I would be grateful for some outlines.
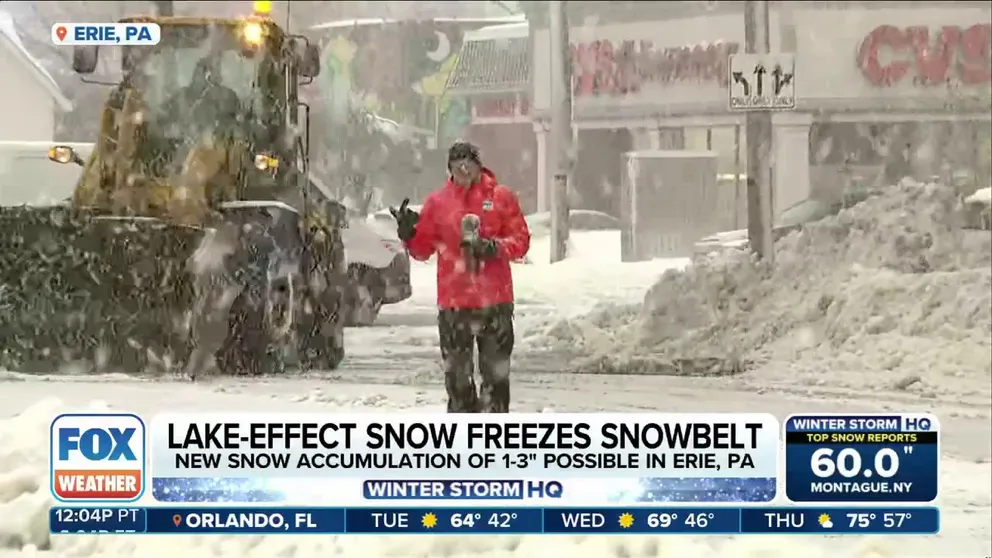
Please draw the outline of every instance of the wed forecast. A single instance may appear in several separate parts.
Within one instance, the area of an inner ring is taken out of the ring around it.
[[[523,414],[501,415],[414,414],[174,414],[157,415],[148,422],[149,490],[158,502],[278,503],[295,505],[386,506],[400,502],[412,505],[468,503],[506,506],[597,505],[647,502],[770,502],[775,498],[778,473],[779,423],[769,414]]]

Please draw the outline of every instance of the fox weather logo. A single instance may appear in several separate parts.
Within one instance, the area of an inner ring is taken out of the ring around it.
[[[146,451],[145,440],[145,424],[134,414],[64,414],[56,417],[51,424],[50,458],[51,490],[56,499],[65,502],[130,502],[138,500],[144,492]]]

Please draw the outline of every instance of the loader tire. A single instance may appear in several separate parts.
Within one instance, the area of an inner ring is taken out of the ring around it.
[[[282,349],[272,337],[267,326],[264,305],[250,302],[251,298],[247,292],[242,292],[234,302],[228,315],[227,335],[220,349],[215,355],[217,368],[222,375],[241,376],[264,376],[285,373],[285,367]]]
[[[351,265],[348,271],[348,285],[345,292],[344,303],[345,325],[352,327],[368,327],[373,326],[383,305],[384,282],[378,270],[360,265]]]
[[[300,312],[297,325],[298,337],[298,356],[301,370],[306,371],[336,370],[344,359],[344,317],[341,311],[340,295],[335,295],[322,300],[311,296],[306,299]]]
[[[311,244],[305,253],[304,276],[305,285],[300,297],[296,324],[297,352],[300,368],[304,371],[321,371],[336,370],[341,364],[345,356],[344,333],[346,314],[344,303],[347,281],[344,245],[339,232],[335,229],[325,240]]]

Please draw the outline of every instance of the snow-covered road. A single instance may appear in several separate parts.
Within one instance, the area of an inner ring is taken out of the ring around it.
[[[0,423],[0,558],[36,556],[242,557],[443,558],[556,558],[563,556],[598,558],[771,558],[801,555],[805,558],[957,558],[992,554],[992,485],[990,409],[989,402],[924,396],[905,391],[866,390],[864,385],[789,384],[786,371],[770,366],[736,378],[688,378],[649,376],[596,376],[561,373],[565,362],[556,355],[542,353],[545,332],[557,319],[582,314],[598,302],[638,303],[663,270],[685,262],[665,261],[614,265],[581,257],[553,266],[537,264],[515,267],[521,344],[515,366],[513,407],[517,410],[596,411],[769,411],[781,418],[792,412],[925,410],[940,415],[943,428],[942,531],[939,536],[871,538],[847,537],[506,537],[208,536],[48,536],[47,428],[54,413],[96,404],[147,414],[163,410],[335,411],[400,412],[407,410],[442,410],[444,397],[437,366],[433,267],[426,265],[414,267],[415,297],[385,309],[379,326],[348,331],[348,359],[341,371],[322,377],[271,379],[260,381],[220,379],[207,385],[117,377],[32,377],[0,372],[0,406],[10,418]]]

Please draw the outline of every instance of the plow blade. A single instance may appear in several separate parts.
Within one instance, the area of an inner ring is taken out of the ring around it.
[[[187,353],[184,320],[194,298],[192,279],[186,264],[204,234],[202,229],[172,225],[158,219],[101,217],[63,207],[0,207],[0,368],[30,372],[54,372],[66,364],[82,365],[86,370],[120,370],[133,373],[144,372],[149,365],[180,365]]]

